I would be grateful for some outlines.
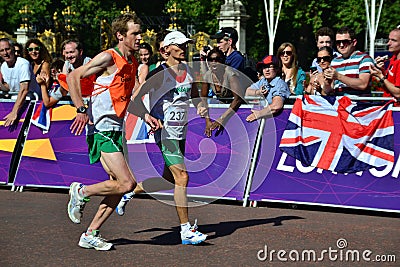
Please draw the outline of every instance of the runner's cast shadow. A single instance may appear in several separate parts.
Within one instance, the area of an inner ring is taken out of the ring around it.
[[[283,225],[283,221],[289,220],[293,220],[304,219],[303,217],[295,216],[277,216],[279,217],[264,219],[254,219],[242,221],[235,221],[221,222],[217,224],[210,224],[200,225],[199,231],[208,235],[206,242],[199,245],[213,245],[208,243],[207,241],[233,234],[237,229],[260,225],[268,224],[272,224],[272,226],[279,226]],[[135,234],[141,233],[158,232],[167,232],[160,235],[151,238],[151,240],[131,240],[124,238],[115,239],[108,241],[117,246],[121,245],[136,244],[163,245],[175,245],[182,244],[178,234],[180,230],[179,227],[173,227],[171,228],[152,228],[135,232]]]

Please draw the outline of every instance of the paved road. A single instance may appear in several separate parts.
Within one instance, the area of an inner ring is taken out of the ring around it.
[[[200,246],[188,246],[180,245],[175,209],[167,203],[148,198],[138,198],[129,204],[126,215],[122,217],[112,216],[102,230],[102,235],[115,244],[115,250],[103,252],[78,247],[78,238],[88,224],[100,201],[98,197],[93,198],[86,208],[82,224],[77,225],[69,221],[66,211],[68,196],[67,191],[46,192],[42,190],[27,189],[23,192],[12,192],[0,186],[0,266],[166,266],[285,266],[289,263],[281,262],[285,258],[294,266],[400,266],[400,220],[393,215],[389,216],[382,214],[354,214],[341,212],[276,208],[244,208],[238,205],[212,204],[191,209],[191,218],[198,218],[199,230],[209,235],[208,241]],[[396,257],[397,263],[387,263],[367,262],[361,259],[357,262],[346,261],[346,254],[360,254],[367,249],[373,252],[368,257],[372,260],[377,256]],[[314,263],[309,261],[293,261],[297,254],[306,256],[315,251],[317,259],[324,250],[328,251],[322,255],[323,260]],[[282,260],[278,259],[278,250],[286,253],[281,255]],[[347,241],[347,247],[342,249],[337,248],[343,246]]]

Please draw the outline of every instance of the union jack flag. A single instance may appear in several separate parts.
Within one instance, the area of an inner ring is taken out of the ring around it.
[[[310,96],[306,95],[296,100],[280,143],[280,149],[308,166],[312,166],[340,173],[350,173],[388,165],[394,163],[394,126],[392,112],[390,108],[395,100],[389,101],[383,105],[379,105],[363,102],[353,102],[347,97],[332,97]]]
[[[36,106],[36,110],[31,119],[31,123],[36,126],[43,130],[43,134],[47,133],[49,131],[52,115],[52,108],[46,108],[46,107],[42,101],[41,103],[40,103]]]
[[[124,123],[125,137],[128,143],[128,144],[141,143],[155,143],[154,136],[149,134],[150,128],[142,119],[128,112],[126,114]],[[144,104],[148,109],[149,105],[149,96],[147,93],[142,99],[144,103]]]

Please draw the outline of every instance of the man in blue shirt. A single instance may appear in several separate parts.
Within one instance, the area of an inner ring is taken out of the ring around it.
[[[215,35],[209,36],[212,38],[217,40],[217,45],[220,50],[226,55],[226,59],[225,64],[229,66],[242,72],[244,72],[245,60],[242,54],[237,50],[236,45],[238,38],[238,33],[234,28],[230,27],[222,27]]]

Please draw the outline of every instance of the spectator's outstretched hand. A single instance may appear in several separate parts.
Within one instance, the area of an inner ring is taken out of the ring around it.
[[[252,113],[246,118],[247,123],[248,122],[252,122],[256,120],[260,117],[260,110],[251,110]]]
[[[160,128],[162,126],[160,121],[153,117],[149,114],[145,114],[144,119],[144,120],[151,128],[150,132],[154,132]]]

